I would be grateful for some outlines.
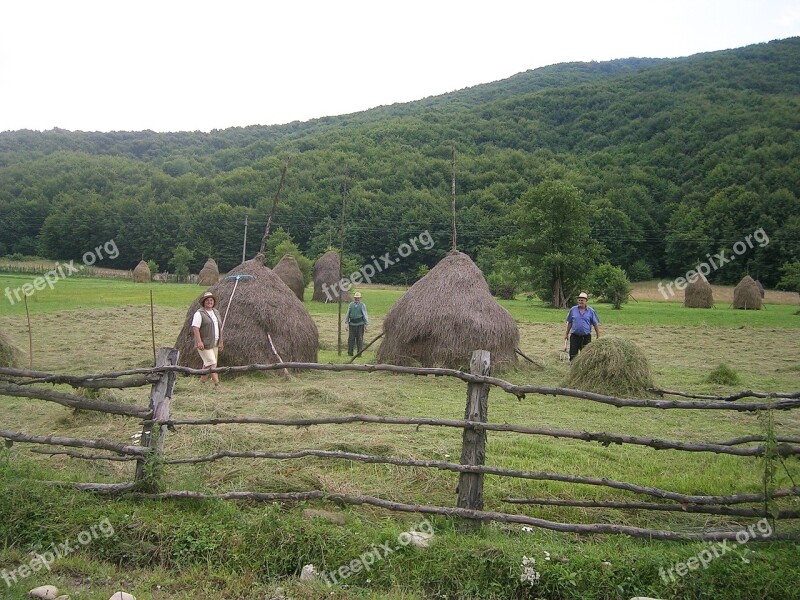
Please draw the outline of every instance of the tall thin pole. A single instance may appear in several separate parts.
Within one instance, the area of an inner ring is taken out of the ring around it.
[[[282,171],[278,189],[275,196],[262,239],[261,246],[259,251],[262,255],[265,250],[265,246],[269,236],[272,222],[275,215],[280,195],[285,183],[285,178],[288,167],[290,157],[287,157]]]
[[[246,250],[247,238],[248,220],[248,216],[246,215],[244,231],[243,249],[242,252],[242,262],[245,262],[246,258]]]
[[[150,293],[150,301],[151,323],[152,347],[154,359],[154,367],[157,361],[155,340],[154,325],[154,313],[153,296],[153,292],[151,288]]]
[[[451,164],[452,170],[452,181],[451,185],[452,205],[452,227],[453,231],[452,242],[452,250],[457,250],[457,240],[456,217],[456,180],[455,163],[456,159],[455,144],[452,147],[452,160]]]
[[[339,281],[342,282],[342,266],[345,230],[346,216],[346,211],[348,188],[348,167],[345,163],[344,170],[344,178],[342,192],[342,211],[340,231],[339,260]],[[342,352],[342,305],[343,291],[340,286],[338,292],[338,339],[337,343],[338,355],[341,356]]]
[[[23,292],[23,296],[26,313],[28,329],[29,339],[29,367],[32,372],[33,369],[33,353],[32,334],[31,323],[28,306],[27,300],[27,296]]]

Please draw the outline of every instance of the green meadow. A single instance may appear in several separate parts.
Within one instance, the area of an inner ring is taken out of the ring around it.
[[[88,461],[29,452],[33,446],[18,443],[0,452],[0,575],[30,561],[34,549],[69,539],[107,518],[115,530],[53,563],[51,572],[41,571],[0,588],[0,598],[21,599],[35,586],[51,582],[74,600],[106,599],[119,588],[133,593],[138,600],[200,598],[469,598],[626,599],[633,598],[800,598],[800,544],[787,541],[736,543],[722,556],[681,576],[661,575],[711,546],[705,543],[668,542],[609,535],[579,535],[491,522],[470,533],[455,519],[429,515],[435,539],[428,549],[405,546],[330,587],[322,580],[302,582],[298,578],[304,564],[329,573],[387,542],[391,544],[424,516],[334,503],[111,499],[39,481],[127,482],[132,478],[132,463]],[[632,300],[620,310],[596,303],[604,334],[625,336],[645,351],[658,387],[722,395],[745,389],[786,392],[800,390],[800,317],[797,304],[768,303],[763,311],[735,311],[722,304],[711,310],[688,310],[676,301]],[[203,290],[197,286],[169,284],[140,285],[122,280],[67,278],[29,297],[34,370],[91,374],[152,365],[152,334],[158,347],[173,345],[190,302]],[[294,374],[291,381],[270,373],[225,378],[218,392],[190,377],[179,377],[172,406],[175,418],[258,416],[289,419],[362,414],[402,417],[463,418],[467,386],[451,378],[311,371]],[[795,457],[767,463],[757,458],[612,445],[489,431],[485,464],[511,469],[601,477],[690,494],[727,494],[789,488],[800,482],[800,465]],[[308,457],[294,460],[239,459],[166,467],[161,476],[165,489],[218,493],[236,491],[363,494],[404,503],[455,506],[458,475],[448,471]],[[489,398],[489,421],[564,430],[603,432],[686,441],[723,441],[746,435],[799,437],[800,411],[774,412],[770,417],[730,411],[619,409],[578,399],[529,395],[521,400],[493,388]],[[312,448],[423,460],[460,461],[460,429],[360,424],[300,428],[250,425],[184,426],[167,433],[168,458],[199,457],[223,450],[299,451]],[[508,498],[650,501],[657,500],[606,487],[486,476],[485,509],[568,523],[606,523],[689,532],[722,528],[736,530],[757,522],[754,518],[612,508],[583,508],[510,504]],[[38,400],[0,396],[1,429],[35,434],[129,442],[142,426],[134,419],[76,411]],[[521,349],[543,365],[539,368],[524,364],[497,375],[518,384],[561,385],[570,367],[559,360],[566,314],[522,297],[502,302],[519,324]],[[319,362],[346,362],[337,351],[337,305],[305,302],[320,332]],[[404,290],[377,286],[361,288],[371,319],[367,341],[380,332],[384,315]],[[29,347],[25,306],[0,297],[0,328],[21,350]],[[101,399],[146,405],[148,389],[102,390]],[[735,387],[709,382],[707,376],[723,362],[740,377]],[[33,276],[0,274],[0,293],[31,281]],[[338,514],[344,525],[303,514],[304,509],[323,509]],[[523,581],[523,557],[534,558],[538,581]],[[800,510],[797,496],[773,500],[769,508]],[[793,521],[776,521],[774,531],[785,533],[798,530]],[[373,346],[358,363],[374,363]]]

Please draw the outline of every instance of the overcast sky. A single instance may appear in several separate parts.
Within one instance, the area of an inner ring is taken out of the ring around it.
[[[496,0],[480,2],[469,0],[337,0],[1,0],[0,15],[0,130],[61,128],[88,131],[207,131],[237,126],[276,124],[354,112],[382,105],[414,100],[509,77],[522,71],[556,63],[635,57],[678,57],[800,35],[800,2],[796,0]]]

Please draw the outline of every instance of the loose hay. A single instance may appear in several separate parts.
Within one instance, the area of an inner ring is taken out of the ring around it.
[[[387,313],[383,326],[385,336],[377,355],[378,362],[402,365],[421,365],[427,367],[468,368],[473,350],[489,350],[493,367],[501,369],[517,362],[515,351],[519,344],[519,332],[513,317],[493,298],[481,271],[467,255],[457,251],[452,251],[407,291]]]
[[[258,364],[272,364],[278,362],[268,339],[269,334],[281,358],[287,362],[316,362],[319,341],[317,328],[305,307],[275,273],[263,265],[263,256],[259,255],[256,259],[248,260],[231,271],[228,275],[253,275],[256,279],[240,281],[225,323],[223,338],[224,350],[219,356],[219,366]],[[190,322],[194,314],[201,306],[196,299],[189,309],[176,343],[180,353],[179,364],[201,369],[202,363],[196,350]],[[210,288],[217,298],[217,309],[223,318],[236,282],[223,280]]]
[[[713,293],[712,288],[708,281],[701,274],[694,281],[687,284],[684,294],[684,307],[689,308],[713,308]]]
[[[762,306],[762,297],[757,283],[748,274],[740,282],[734,290],[733,306],[735,309],[754,310],[761,310]]]
[[[339,256],[336,251],[330,250],[318,259],[314,265],[312,272],[314,284],[314,291],[312,300],[322,302],[337,302],[341,293],[342,301],[349,302],[351,298],[349,292],[341,289],[339,285],[340,277],[340,267]]]
[[[213,258],[209,258],[200,271],[198,277],[200,285],[208,287],[218,283],[219,279],[219,270],[217,264]]]
[[[273,271],[294,293],[300,301],[304,301],[304,296],[305,284],[302,272],[294,256],[286,253],[275,266]]]
[[[582,350],[572,362],[569,373],[565,381],[567,387],[609,395],[628,397],[645,395],[648,388],[653,387],[652,376],[648,360],[642,351],[635,344],[624,338],[613,336],[606,336],[591,343]]]
[[[20,352],[5,336],[1,331],[0,334],[0,367],[15,368],[19,366],[18,362],[20,358]]]
[[[151,280],[151,272],[149,267],[147,263],[142,259],[137,265],[133,271],[132,276],[133,282],[138,283],[149,283]]]

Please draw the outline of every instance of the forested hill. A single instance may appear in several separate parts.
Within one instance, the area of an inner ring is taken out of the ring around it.
[[[276,221],[312,260],[338,239],[342,184],[346,167],[349,197],[346,249],[356,263],[390,251],[427,229],[437,242],[432,252],[414,254],[383,274],[386,281],[412,281],[421,264],[432,266],[450,245],[451,150],[456,149],[459,246],[491,272],[499,239],[519,233],[514,207],[524,192],[545,181],[562,180],[580,189],[594,239],[602,245],[608,260],[631,271],[648,270],[670,278],[763,227],[770,244],[750,250],[740,263],[713,273],[713,280],[737,281],[745,267],[769,286],[778,281],[781,265],[800,257],[800,38],[670,60],[638,59],[555,65],[453,93],[347,115],[267,127],[256,126],[201,133],[25,131],[0,133],[0,253],[40,254],[53,258],[77,258],[101,243],[114,238],[122,254],[111,266],[130,268],[143,257],[165,268],[181,243],[194,253],[194,271],[211,255],[227,270],[240,261],[244,219],[250,218],[248,256],[255,254],[285,158],[292,155]]]

